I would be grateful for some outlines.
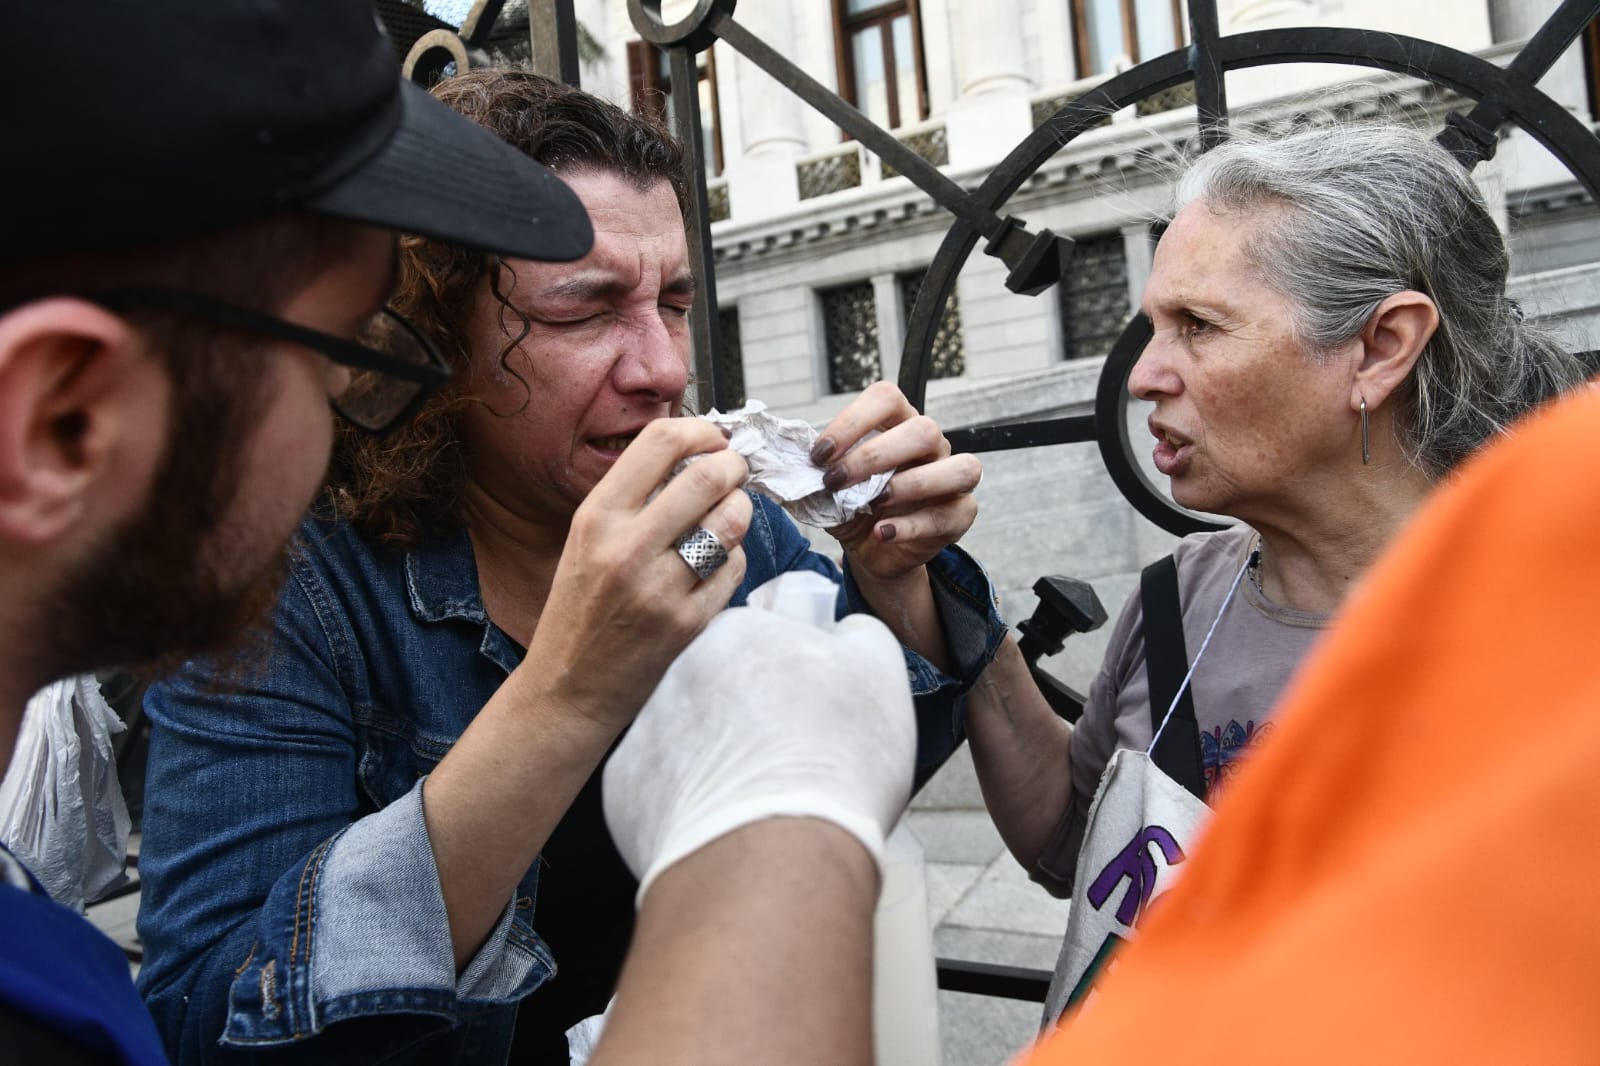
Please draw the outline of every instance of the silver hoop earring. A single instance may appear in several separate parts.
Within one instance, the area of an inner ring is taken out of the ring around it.
[[[1368,465],[1370,461],[1370,444],[1369,421],[1366,400],[1361,396],[1359,409],[1360,419],[1362,458],[1363,465]]]

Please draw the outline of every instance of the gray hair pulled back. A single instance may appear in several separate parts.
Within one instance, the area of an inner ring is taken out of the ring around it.
[[[1302,131],[1275,140],[1244,133],[1196,159],[1177,184],[1177,209],[1200,200],[1216,213],[1258,213],[1248,249],[1265,282],[1293,301],[1295,335],[1314,351],[1327,351],[1356,338],[1383,299],[1408,288],[1427,294],[1437,307],[1441,322],[1398,396],[1396,430],[1405,456],[1435,480],[1526,410],[1583,380],[1583,366],[1548,334],[1526,322],[1505,291],[1509,262],[1506,245],[1467,170],[1425,134],[1402,126],[1368,125]]]

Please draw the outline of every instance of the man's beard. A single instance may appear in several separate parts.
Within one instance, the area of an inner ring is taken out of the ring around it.
[[[238,526],[238,473],[249,431],[228,433],[215,450],[199,447],[179,429],[169,442],[169,451],[153,483],[148,503],[75,569],[59,588],[39,629],[38,661],[53,664],[53,677],[114,666],[151,679],[196,656],[230,651],[228,674],[248,669],[266,650],[268,631],[261,623],[269,617],[287,573],[287,551],[279,545],[266,560],[229,557],[259,543],[263,533]]]

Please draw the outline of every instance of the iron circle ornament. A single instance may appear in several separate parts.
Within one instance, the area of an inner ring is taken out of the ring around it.
[[[628,10],[633,26],[643,39],[660,48],[683,47],[696,54],[712,46],[718,38],[716,28],[719,23],[733,14],[736,0],[698,0],[690,13],[669,24],[663,22],[661,12],[662,0],[628,0]]]
[[[433,29],[419,37],[413,45],[402,64],[402,76],[426,87],[430,86],[441,77],[450,64],[454,64],[458,72],[467,70],[471,65],[466,45],[456,33],[443,29]]]
[[[1516,62],[1505,68],[1465,52],[1403,35],[1359,29],[1317,27],[1266,30],[1206,39],[1145,62],[1111,78],[1055,113],[1006,156],[972,195],[983,207],[996,212],[1055,154],[1106,116],[1179,84],[1194,80],[1203,63],[1223,71],[1289,63],[1329,63],[1373,68],[1435,84],[1480,102],[1479,111],[1490,110],[1496,125],[1515,123],[1552,154],[1596,201],[1600,203],[1600,141],[1572,114],[1534,85],[1545,70],[1521,71]],[[1127,430],[1127,379],[1149,336],[1148,321],[1135,314],[1108,355],[1096,393],[1093,439],[1118,489],[1144,517],[1178,536],[1219,526],[1177,505],[1149,481],[1133,457]],[[957,276],[982,235],[970,221],[956,219],[930,265],[907,324],[899,384],[917,409],[923,409],[934,333]],[[1541,36],[1563,17],[1581,28],[1571,15],[1582,9],[1591,17],[1600,4],[1568,0],[1540,32]],[[1226,106],[1213,116],[1198,110],[1202,139],[1225,130]],[[1473,127],[1471,116],[1453,115],[1441,137]],[[1491,142],[1468,158],[1452,147],[1465,166],[1493,154]]]

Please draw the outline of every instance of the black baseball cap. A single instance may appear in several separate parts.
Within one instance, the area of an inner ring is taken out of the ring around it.
[[[562,261],[580,258],[592,247],[592,228],[579,199],[554,174],[401,78],[398,61],[368,0],[0,0],[10,40],[23,62],[10,64],[0,96],[0,152],[4,155],[0,217],[0,257],[16,258],[114,248],[197,235],[293,207],[517,257]]]

